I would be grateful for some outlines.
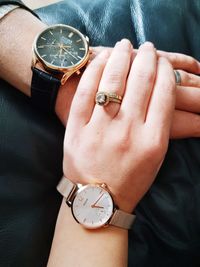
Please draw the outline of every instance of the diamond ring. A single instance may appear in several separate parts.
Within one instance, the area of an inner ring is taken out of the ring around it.
[[[95,100],[96,104],[100,105],[101,106],[106,106],[109,102],[113,102],[121,104],[122,100],[122,97],[118,95],[115,93],[111,93],[100,91],[98,92],[97,92]]]

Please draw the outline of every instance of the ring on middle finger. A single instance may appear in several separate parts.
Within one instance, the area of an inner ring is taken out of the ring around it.
[[[95,99],[96,104],[101,105],[99,106],[104,106],[108,105],[109,102],[114,102],[120,104],[121,104],[122,100],[122,96],[115,94],[117,93],[112,93],[100,91],[98,92],[97,93]]]

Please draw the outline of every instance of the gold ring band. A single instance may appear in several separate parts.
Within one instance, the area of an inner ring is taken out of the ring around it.
[[[109,102],[113,102],[121,104],[122,100],[122,97],[118,95],[115,93],[111,93],[100,91],[98,92],[97,92],[95,100],[96,104],[100,105],[101,106],[106,106]]]

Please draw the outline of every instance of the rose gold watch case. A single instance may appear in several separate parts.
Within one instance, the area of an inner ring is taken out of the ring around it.
[[[84,228],[91,229],[98,229],[103,227],[107,227],[108,226],[111,219],[116,209],[113,199],[112,195],[111,195],[109,190],[106,185],[107,184],[102,184],[94,183],[96,184],[79,185],[78,188],[71,197],[70,204],[69,206],[71,206],[71,211],[74,218],[77,222],[77,223],[81,224]],[[79,194],[81,192],[87,188],[88,187],[92,187],[92,186],[96,187],[100,187],[108,193],[109,193],[110,197],[112,201],[112,212],[109,218],[106,222],[101,225],[97,227],[86,227],[83,223],[79,222],[74,214],[73,209],[73,204],[75,199]],[[67,204],[69,204],[68,202]]]
[[[90,52],[89,49],[89,38],[76,29],[68,25],[59,24],[55,24],[57,25],[50,26],[46,28],[41,32],[37,35],[34,41],[32,49],[33,53],[32,62],[32,67],[35,67],[37,63],[41,63],[45,70],[52,73],[61,75],[61,84],[63,85],[71,75],[75,73],[80,74],[79,70],[86,65],[89,59]],[[80,36],[84,43],[85,48],[86,50],[85,55],[82,60],[81,60],[76,64],[71,67],[57,67],[44,60],[40,55],[38,51],[36,46],[38,38],[42,35],[45,30],[49,29],[53,29],[57,27],[63,27],[69,29],[74,32],[75,32]]]

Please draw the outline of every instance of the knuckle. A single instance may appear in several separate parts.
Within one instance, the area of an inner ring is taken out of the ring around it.
[[[135,70],[135,74],[138,79],[144,81],[146,83],[153,83],[155,74],[154,71],[154,69],[152,68],[148,68],[144,69],[144,66],[140,66],[136,69],[138,70]]]
[[[170,54],[173,61],[173,62],[178,63],[180,60],[180,56],[179,55],[175,53],[176,54]]]
[[[77,94],[78,98],[83,99],[88,98],[90,95],[88,88],[87,90],[87,85],[85,86],[81,86],[83,85],[79,86],[78,91],[77,89]]]
[[[197,59],[196,61],[193,57],[189,56],[188,55],[188,60],[192,67],[195,69],[197,68],[198,70],[198,64]]]
[[[90,72],[92,70],[94,72],[98,72],[100,68],[101,69],[104,65],[105,64],[104,60],[98,58],[98,59],[91,61],[91,62],[87,67],[87,68]]]
[[[105,81],[106,79],[105,83],[106,82],[113,85],[121,86],[122,84],[122,74],[120,70],[118,69],[113,71],[108,75],[106,76]]]
[[[174,65],[177,66],[175,65],[180,65],[180,62],[184,61],[183,60],[181,55],[177,53],[169,52],[168,55],[167,59]]]
[[[167,75],[163,76],[163,78],[164,79],[160,80],[160,85],[163,89],[164,90],[170,91],[175,94],[176,83],[175,79],[175,75],[171,64],[166,58],[162,57],[159,60],[159,65],[163,66],[163,71],[165,68],[165,73],[167,73]]]

